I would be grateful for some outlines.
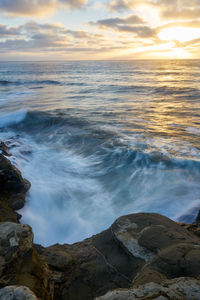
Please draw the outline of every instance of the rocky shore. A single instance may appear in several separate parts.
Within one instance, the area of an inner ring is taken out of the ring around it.
[[[194,224],[177,223],[161,215],[150,213],[131,214],[119,218],[106,230],[81,242],[70,245],[66,244],[62,245],[57,244],[46,248],[33,244],[33,234],[31,226],[20,224],[20,216],[16,211],[24,206],[26,194],[30,187],[30,183],[23,178],[19,170],[11,164],[6,156],[10,155],[9,149],[5,143],[1,142],[0,147],[1,152],[0,157],[0,300],[29,299],[59,300],[100,299],[104,300],[125,299],[157,299],[161,300],[168,299],[200,299],[200,215]]]

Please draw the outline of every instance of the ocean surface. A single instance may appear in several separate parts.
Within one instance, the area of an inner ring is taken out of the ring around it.
[[[35,235],[35,242],[46,246],[55,243],[71,243],[82,240],[107,228],[118,216],[139,212],[157,212],[176,220],[192,222],[200,206],[200,61],[196,60],[129,61],[52,62],[0,62],[0,138],[10,145],[12,155],[11,160],[22,172],[23,176],[31,182],[32,186],[28,194],[26,206],[19,212],[23,215],[21,222],[31,224]]]

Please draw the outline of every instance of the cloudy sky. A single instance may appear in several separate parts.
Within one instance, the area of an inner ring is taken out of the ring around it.
[[[200,58],[200,0],[104,0],[100,1],[92,0],[0,0],[0,60],[71,60],[122,59],[175,58]]]

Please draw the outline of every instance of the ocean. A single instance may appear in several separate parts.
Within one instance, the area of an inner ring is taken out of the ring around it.
[[[0,136],[10,147],[13,155],[10,159],[22,172],[23,176],[31,182],[32,186],[27,196],[27,203],[21,211],[22,217],[21,222],[30,224],[34,230],[35,242],[45,246],[57,243],[74,243],[108,228],[117,217],[127,214],[141,212],[154,212],[163,214],[177,221],[192,222],[200,207],[200,60],[139,60],[137,61],[78,61],[56,62],[0,62]]]

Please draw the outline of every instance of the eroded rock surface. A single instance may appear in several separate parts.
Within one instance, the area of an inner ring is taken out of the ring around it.
[[[7,286],[7,287],[0,289],[0,300],[39,300],[32,291],[28,288],[24,286]]]
[[[22,285],[30,288],[39,298],[44,299],[50,299],[48,290],[49,290],[48,280],[49,278],[48,269],[45,265],[40,258],[38,254],[33,248],[33,235],[31,227],[27,225],[23,225],[9,222],[2,222],[0,225],[0,288],[10,285]]]
[[[112,291],[101,297],[96,298],[96,300],[135,300],[140,299],[151,300],[155,299],[160,300],[166,300],[170,299],[177,300],[200,300],[200,281],[195,279],[187,278],[176,278],[176,279],[164,281],[162,284],[157,284],[152,282],[138,287],[133,287],[129,289],[124,289]]]
[[[10,151],[9,153],[9,148],[5,143],[4,141],[0,141],[0,150],[2,153],[2,154],[7,156],[11,156]]]
[[[27,180],[22,177],[21,172],[17,168],[13,166],[7,158],[0,153],[0,221],[11,221],[18,222],[20,216],[14,211],[23,207],[25,203],[26,192],[30,189],[30,184]]]
[[[141,213],[124,216],[116,220],[109,229],[82,242],[71,245],[56,245],[46,248],[39,246],[36,247],[39,252],[46,260],[52,272],[51,278],[55,285],[55,299],[68,300],[91,299],[100,296],[111,290],[122,288],[129,288],[134,284],[138,285],[153,282],[159,284],[168,279],[185,276],[192,277],[196,277],[200,275],[200,242],[199,238],[171,220],[163,216],[156,214]]]

